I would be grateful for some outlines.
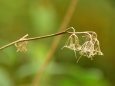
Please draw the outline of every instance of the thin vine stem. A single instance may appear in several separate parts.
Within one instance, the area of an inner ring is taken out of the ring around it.
[[[92,39],[91,34],[89,34],[89,32],[92,33],[95,33],[93,31],[86,31],[82,32],[75,32],[73,33],[76,34],[85,34],[89,35],[89,37],[92,42]],[[67,32],[71,34],[74,32],[72,32]],[[97,38],[97,35],[96,36]]]
[[[47,38],[59,35],[66,34],[67,32],[67,30],[57,33],[43,36],[36,37],[30,38],[21,39],[17,40],[5,45],[6,46],[1,47],[0,50],[2,50],[10,46],[20,42],[27,41],[36,40],[40,39]]]

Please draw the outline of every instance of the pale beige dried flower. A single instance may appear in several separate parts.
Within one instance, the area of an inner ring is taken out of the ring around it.
[[[65,47],[75,51],[79,51],[80,49],[79,39],[78,39],[77,35],[73,34],[71,35],[70,36],[67,40],[63,48]]]
[[[63,48],[61,49],[66,48],[70,49],[74,51],[76,57],[76,51],[78,51],[82,48],[81,47],[79,43],[79,40],[77,36],[78,35],[73,34],[71,35],[70,36],[67,40]]]
[[[18,51],[22,52],[26,52],[27,51],[27,47],[28,43],[27,41],[25,41],[21,42],[15,43],[16,49],[17,47],[17,53]],[[25,35],[25,36],[18,40],[22,40],[27,38],[28,34]]]
[[[95,38],[94,50],[95,50],[95,54],[99,55],[103,55],[102,51],[101,53],[100,45],[99,41],[96,39]]]
[[[65,44],[63,48],[61,49],[66,48],[70,49],[74,51],[76,57],[76,51],[79,51],[81,47],[79,43],[79,39],[77,35],[74,33],[75,31],[73,27],[68,28],[73,30],[73,34],[70,35]]]
[[[93,51],[94,53],[94,44],[90,41],[86,41],[82,46],[80,51],[79,52],[81,56],[87,56],[87,57],[92,59],[93,54],[94,55]]]

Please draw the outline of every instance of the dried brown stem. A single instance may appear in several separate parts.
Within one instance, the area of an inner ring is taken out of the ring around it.
[[[0,50],[2,50],[10,46],[20,42],[27,41],[36,40],[46,38],[55,36],[60,35],[67,33],[67,30],[57,33],[44,36],[34,37],[32,38],[20,39],[10,43],[0,48]]]

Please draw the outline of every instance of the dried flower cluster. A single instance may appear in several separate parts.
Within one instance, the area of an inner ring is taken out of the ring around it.
[[[63,48],[61,49],[66,48],[68,48],[74,51],[75,52],[75,56],[76,56],[76,52],[78,51],[80,55],[80,56],[77,61],[78,62],[81,57],[81,56],[85,56],[91,59],[91,60],[94,58],[91,58],[95,55],[103,55],[103,54],[100,49],[100,45],[98,39],[97,38],[97,34],[96,33],[92,31],[80,32],[75,32],[75,30],[73,27],[69,28],[73,30],[73,32],[69,32],[67,33],[71,33],[71,34],[67,40]],[[85,34],[86,39],[84,43],[82,44],[79,43],[79,39],[77,35],[78,34]]]

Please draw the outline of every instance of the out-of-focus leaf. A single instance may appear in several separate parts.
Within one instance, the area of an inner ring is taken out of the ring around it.
[[[34,28],[37,33],[38,35],[38,33],[41,34],[47,34],[52,32],[52,30],[53,32],[56,27],[57,20],[57,16],[55,11],[52,5],[48,3],[46,4],[42,3],[38,3],[33,5],[36,5],[32,7],[31,6],[30,13],[31,11],[30,15],[31,13],[32,22],[34,26],[33,28]]]
[[[70,86],[70,85],[74,86],[78,85],[76,86],[93,86],[91,85],[96,86],[111,86],[104,78],[103,74],[100,70],[96,69],[91,69],[85,70],[81,67],[77,66],[67,65],[66,66],[64,69],[63,73],[61,74],[56,74],[52,77],[54,81],[55,82],[50,82],[53,84],[51,85],[60,86]],[[56,83],[58,84],[55,84]]]
[[[0,86],[14,86],[13,81],[9,74],[8,74],[7,70],[4,70],[4,69],[0,67]]]
[[[2,51],[0,51],[4,54],[1,56],[1,58],[0,62],[6,65],[10,66],[14,66],[16,60],[17,60],[19,59],[15,57],[17,57],[16,49],[15,51],[14,47],[10,46],[12,47],[9,47],[5,49]]]
[[[16,78],[20,80],[25,78],[29,76],[31,76],[37,73],[38,73],[39,69],[40,71],[41,66],[45,60],[47,58],[45,56],[47,55],[44,53],[47,53],[48,47],[43,45],[43,43],[39,43],[35,42],[37,43],[32,42],[31,42],[29,47],[28,45],[28,51],[27,52],[29,55],[28,59],[29,61],[27,63],[23,64],[19,67],[18,66],[15,76],[18,77]]]
[[[36,73],[39,69],[40,68],[38,68],[34,65],[33,65],[30,63],[26,64],[25,64],[18,68],[15,74],[15,76],[17,79],[18,80],[22,80],[27,77],[30,76],[31,76]],[[35,67],[36,67],[36,68],[35,69]]]

